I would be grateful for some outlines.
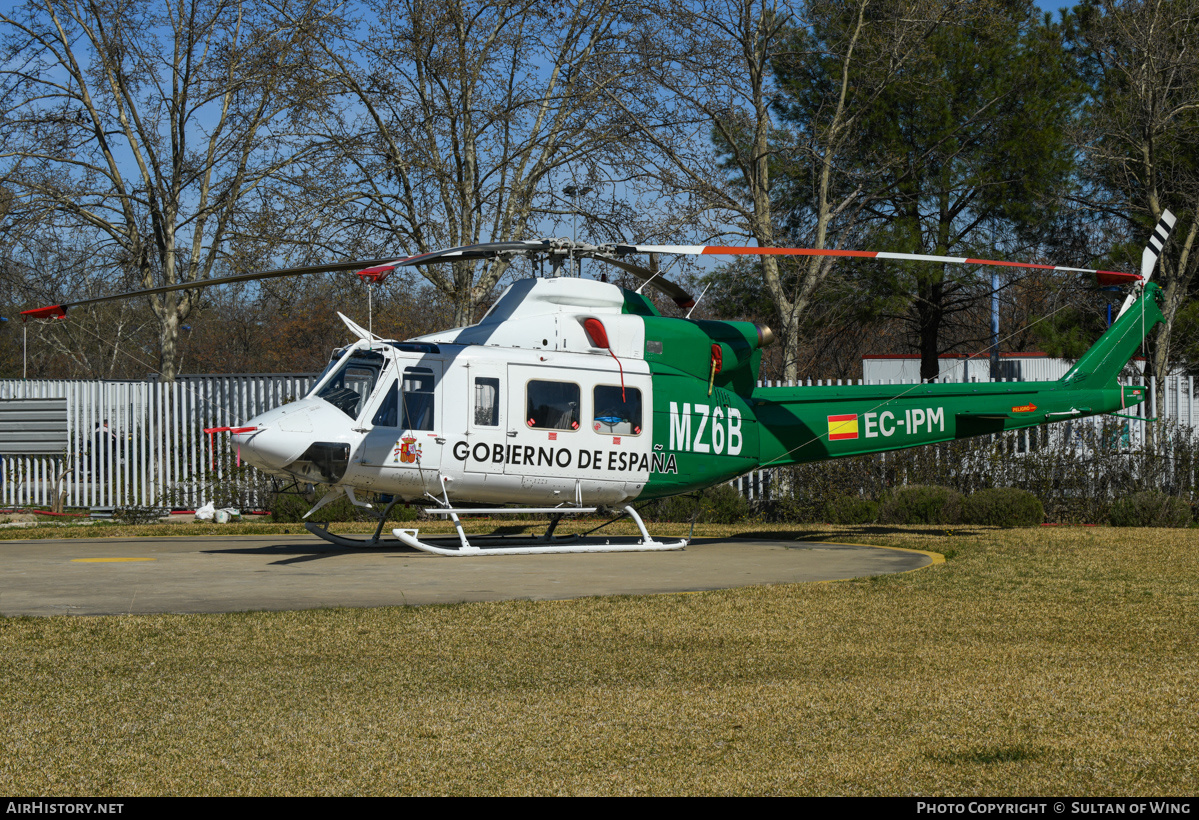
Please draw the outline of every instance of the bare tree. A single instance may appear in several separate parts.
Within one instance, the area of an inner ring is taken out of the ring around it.
[[[854,237],[864,205],[897,175],[851,172],[848,155],[861,152],[861,120],[905,67],[921,55],[927,36],[966,6],[953,0],[905,0],[901,2],[810,0],[693,0],[684,4],[658,3],[636,45],[658,89],[640,100],[612,98],[639,126],[649,142],[641,157],[665,188],[688,193],[712,214],[712,231],[751,240],[762,246],[776,246],[781,239],[820,249],[835,248]],[[781,326],[786,379],[798,375],[799,322],[834,263],[828,258],[810,257],[790,266],[769,255],[762,258],[761,269]],[[901,164],[905,158],[878,154],[873,171]],[[787,101],[779,79],[796,87]],[[785,192],[778,183],[782,177],[790,180]]]
[[[23,348],[17,373],[35,378],[58,377],[109,379],[130,377],[141,378],[154,369],[155,318],[148,305],[124,300],[73,312],[71,322],[48,320],[17,322]],[[9,232],[4,238],[5,257],[0,272],[4,285],[4,312],[13,317],[18,311],[59,301],[63,293],[78,292],[96,293],[111,290],[111,283],[104,282],[104,270],[92,262],[102,252],[101,239],[93,232],[80,231],[70,220],[42,221],[36,231]]]
[[[367,0],[360,7],[364,20],[340,19],[342,38],[327,41],[313,80],[328,102],[319,137],[335,184],[313,188],[326,212],[342,214],[340,245],[375,254],[414,254],[441,247],[532,237],[572,210],[574,204],[561,190],[571,184],[596,188],[598,180],[609,179],[630,128],[607,104],[603,93],[631,74],[621,37],[638,5],[620,0],[588,0],[567,4],[536,0]],[[421,272],[454,306],[456,325],[470,324],[475,309],[506,272],[511,260],[502,258],[486,263],[465,262],[422,268]],[[619,197],[612,184],[611,226],[621,222]]]
[[[225,250],[240,202],[301,156],[287,136],[295,79],[290,69],[305,31],[278,23],[257,4],[236,0],[32,0],[0,12],[0,97],[3,113],[0,173],[14,201],[5,219],[33,230],[51,220],[101,235],[105,243],[91,263],[105,266],[126,285],[149,287],[208,278]],[[168,380],[176,375],[178,330],[197,303],[196,292],[180,291],[150,298],[159,324],[159,367]]]
[[[1092,95],[1081,143],[1087,154],[1090,188],[1085,194],[1089,206],[1101,215],[1132,221],[1127,229],[1137,254],[1129,254],[1128,262],[1135,266],[1146,232],[1151,231],[1166,208],[1174,212],[1179,219],[1161,258],[1158,282],[1163,288],[1165,325],[1158,332],[1152,352],[1152,371],[1158,377],[1159,403],[1165,394],[1164,377],[1169,373],[1175,318],[1184,301],[1193,295],[1199,261],[1199,218],[1199,52],[1199,3],[1194,0],[1089,0],[1076,10],[1074,35]]]

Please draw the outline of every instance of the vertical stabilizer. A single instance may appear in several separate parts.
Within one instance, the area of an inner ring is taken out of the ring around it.
[[[1071,387],[1101,388],[1114,386],[1121,371],[1134,354],[1153,327],[1165,320],[1160,308],[1161,288],[1149,281],[1176,222],[1176,217],[1166,209],[1159,220],[1143,252],[1140,274],[1142,278],[1126,299],[1115,321],[1098,341],[1087,351],[1061,380],[1062,384]]]
[[[1115,386],[1115,381],[1124,367],[1133,356],[1153,327],[1165,320],[1159,305],[1161,297],[1161,288],[1152,282],[1139,289],[1140,294],[1103,335],[1078,361],[1060,381],[1065,386],[1076,388],[1101,388]]]

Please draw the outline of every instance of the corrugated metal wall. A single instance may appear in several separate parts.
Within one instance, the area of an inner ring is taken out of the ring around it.
[[[185,376],[174,383],[65,380],[0,380],[0,406],[5,400],[52,399],[65,400],[66,440],[53,454],[22,454],[0,449],[0,505],[51,505],[56,492],[64,493],[66,507],[150,506],[198,506],[209,500],[205,488],[213,481],[234,480],[249,487],[257,486],[261,477],[251,468],[240,471],[236,477],[228,475],[230,465],[224,441],[217,439],[214,453],[203,428],[234,425],[266,410],[305,395],[318,374],[243,374],[218,376]]]
[[[67,402],[65,398],[25,398],[0,401],[0,453],[31,455],[54,455],[64,452],[68,445]]]

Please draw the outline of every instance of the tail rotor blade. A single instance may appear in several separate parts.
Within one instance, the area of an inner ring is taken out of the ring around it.
[[[1142,285],[1150,279],[1162,252],[1165,243],[1168,239],[1176,223],[1176,217],[1169,210],[1165,210],[1154,229],[1142,254],[1140,280]],[[1139,296],[1138,290],[1134,290],[1125,300],[1117,316],[1121,316],[1129,309]]]
[[[1176,223],[1176,217],[1169,211],[1164,211],[1147,243],[1142,255],[1141,270],[1141,276],[1145,281],[1149,280],[1159,258],[1165,243],[1168,239]]]

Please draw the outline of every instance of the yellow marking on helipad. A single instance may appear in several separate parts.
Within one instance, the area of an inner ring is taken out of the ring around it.
[[[156,561],[156,558],[146,557],[113,557],[111,558],[88,558],[72,559],[72,562],[93,563],[124,562]]]

